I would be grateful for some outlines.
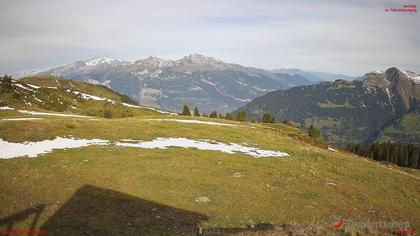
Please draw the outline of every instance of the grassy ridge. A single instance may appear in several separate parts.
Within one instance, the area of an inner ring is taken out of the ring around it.
[[[57,77],[51,76],[45,76],[43,77],[35,77],[25,78],[21,80],[12,82],[10,86],[2,82],[0,84],[0,106],[7,105],[16,108],[43,111],[50,111],[71,113],[91,116],[111,118],[140,116],[147,115],[155,115],[160,114],[156,111],[145,108],[135,108],[126,106],[122,103],[136,104],[137,103],[124,95],[117,93],[102,85],[94,85],[82,82],[72,81]],[[97,100],[84,98],[79,92],[99,97]],[[30,85],[40,86],[36,88]]]
[[[202,226],[216,228],[245,227],[249,222],[282,224],[293,222],[304,225],[318,219],[329,218],[334,215],[340,215],[347,219],[393,220],[408,221],[417,229],[420,225],[418,197],[420,193],[419,173],[405,172],[400,168],[377,163],[342,152],[335,152],[313,146],[305,140],[306,134],[299,130],[285,125],[271,126],[242,123],[238,126],[231,127],[150,120],[161,116],[102,119],[95,121],[81,119],[59,118],[26,122],[0,121],[0,134],[3,139],[14,141],[51,139],[57,136],[71,135],[82,138],[98,138],[116,140],[127,138],[149,140],[159,137],[186,137],[196,139],[207,139],[225,142],[245,143],[265,149],[284,151],[291,155],[286,158],[254,158],[241,154],[227,154],[219,152],[179,148],[153,149],[122,148],[110,146],[63,150],[58,150],[38,158],[19,158],[0,161],[0,219],[39,204],[46,204],[37,227],[42,225],[61,209],[68,208],[68,201],[87,185],[103,188],[185,212],[192,212],[205,216]],[[72,221],[77,222],[85,218],[92,210],[80,210],[80,206],[71,205],[72,211],[66,215]],[[121,208],[111,208],[102,216],[110,220]],[[121,222],[137,225],[133,216],[123,214]],[[15,227],[23,229],[29,227],[30,221],[18,221]],[[110,221],[109,226],[103,225],[109,231],[115,230],[119,227]],[[195,202],[196,197],[206,197],[211,201],[204,203]],[[98,195],[88,195],[85,200],[96,199]],[[73,122],[75,127],[67,128],[66,122]],[[73,212],[84,212],[81,216]]]
[[[137,105],[137,103],[128,97],[120,94],[112,90],[105,86],[101,85],[95,85],[80,81],[74,81],[65,79],[60,77],[52,76],[35,76],[33,77],[27,77],[20,80],[20,81],[38,86],[45,87],[59,87],[59,88],[75,90],[94,95],[99,97],[108,98],[115,101],[124,102]]]

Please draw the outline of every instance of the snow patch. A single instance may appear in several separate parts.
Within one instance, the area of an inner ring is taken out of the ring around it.
[[[415,73],[410,71],[402,70],[401,71],[405,76],[411,80],[416,83],[420,83],[420,75],[418,75]]]
[[[115,142],[114,145],[121,147],[127,147],[151,149],[159,148],[160,149],[166,149],[170,147],[195,148],[200,150],[209,151],[218,151],[230,154],[241,153],[258,158],[263,157],[282,157],[289,156],[288,154],[280,151],[265,150],[234,143],[225,143],[208,140],[196,140],[185,138],[157,138],[151,141],[146,141],[127,139],[123,139],[122,142]],[[114,144],[110,141],[101,139],[80,139],[72,137],[56,137],[55,139],[32,142],[15,143],[6,141],[0,138],[0,159],[6,159],[25,156],[32,157],[36,157],[43,154],[49,153],[56,149],[79,148],[94,145],[109,145]]]
[[[98,101],[108,101],[114,103],[114,101],[110,99],[106,98],[99,97],[94,95],[89,94],[77,91],[66,90],[68,91],[66,92],[71,92],[82,97],[82,98],[87,100],[90,99]]]
[[[15,83],[15,86],[19,87],[26,90],[33,92],[33,89],[28,88],[22,85],[23,84]]]
[[[14,110],[14,108],[6,106],[2,106],[1,105],[0,110]]]
[[[328,150],[335,152],[336,152],[338,151],[330,147],[328,147]]]
[[[266,89],[265,89],[254,86],[251,87],[261,92],[266,92],[270,90]]]
[[[174,65],[174,62],[169,60],[165,60],[157,57],[150,56],[150,57],[143,59],[138,60],[136,63],[137,65],[141,65],[154,68],[158,68],[169,67]],[[148,73],[147,71],[146,73]]]
[[[149,73],[150,72],[146,69],[140,72],[136,72],[140,75],[145,75]]]
[[[93,79],[91,79],[90,78],[86,81],[91,84],[97,85],[102,84],[98,81]]]
[[[99,64],[110,64],[115,61],[116,61],[116,59],[110,58],[104,57],[106,58],[95,58],[87,61],[84,63],[88,66],[95,66]]]
[[[106,80],[102,82],[102,85],[107,86],[105,87],[111,88],[110,84],[111,82],[111,80]]]
[[[43,120],[46,118],[5,118],[2,120],[9,121],[18,121],[33,120]]]
[[[72,137],[68,138],[57,137],[52,140],[45,140],[36,142],[32,142],[16,143],[5,141],[2,139],[0,139],[0,159],[6,159],[24,156],[32,157],[36,157],[39,155],[49,153],[56,149],[78,148],[93,145],[106,145],[110,142],[106,140],[96,139],[76,139]]]
[[[258,158],[263,157],[282,157],[289,156],[288,154],[280,151],[264,150],[252,147],[249,147],[234,143],[224,143],[208,140],[194,140],[186,138],[157,138],[151,141],[140,141],[136,143],[126,143],[118,142],[114,145],[124,147],[135,147],[149,149],[153,149],[157,148],[162,149],[166,149],[169,147],[194,148],[201,150],[210,151],[218,151],[230,154],[238,153],[242,153],[248,155]]]
[[[67,117],[87,118],[91,118],[92,117],[80,115],[67,114],[55,113],[40,112],[24,110],[18,110],[18,112],[23,114],[38,115],[54,116]]]
[[[216,84],[210,81],[205,79],[201,79],[201,81],[210,85],[214,87],[216,87]]]
[[[241,80],[237,80],[236,82],[242,86],[246,87],[249,85],[247,83]]]
[[[34,85],[28,83],[27,85],[35,89],[39,89],[41,87]]]
[[[126,103],[122,103],[123,105],[128,107],[135,108],[145,108],[143,107],[131,104]]]
[[[201,87],[197,86],[193,86],[189,89],[192,91],[196,91],[203,90]]]
[[[178,114],[170,112],[157,109],[149,107],[139,106],[126,103],[122,103],[122,105],[133,108],[146,109],[155,111],[160,113],[163,114],[178,115]]]
[[[39,99],[35,96],[34,95],[34,99],[39,102],[42,103],[43,101]]]

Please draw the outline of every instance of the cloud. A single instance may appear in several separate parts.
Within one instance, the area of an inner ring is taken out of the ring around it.
[[[98,56],[109,56],[129,60],[135,60],[151,55],[174,59],[193,52],[201,53],[228,61],[246,65],[271,69],[285,67],[296,67],[306,69],[359,75],[372,70],[381,70],[394,66],[418,71],[420,67],[420,56],[419,13],[385,13],[384,7],[401,7],[401,1],[241,1],[189,1],[102,1],[98,0],[86,1],[21,0],[14,1],[0,0],[0,53],[7,56],[0,56],[0,73],[33,68],[46,67],[68,63],[76,60]]]

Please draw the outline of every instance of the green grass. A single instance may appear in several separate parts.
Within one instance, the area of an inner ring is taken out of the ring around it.
[[[405,115],[400,119],[392,125],[383,130],[378,140],[380,142],[387,142],[385,141],[408,143],[412,143],[416,144],[420,138],[420,115],[413,112]]]
[[[20,81],[31,84],[43,87],[57,87],[65,89],[75,90],[90,94],[97,96],[111,99],[117,101],[122,101],[122,95],[112,90],[105,86],[99,85],[95,85],[80,81],[68,80],[60,77],[52,76],[36,76],[34,77],[27,77],[20,80]]]
[[[352,106],[347,100],[346,103],[342,104],[337,104],[330,102],[332,101],[328,101],[325,103],[316,103],[322,108],[327,109],[344,108],[352,108]]]
[[[96,202],[98,197],[111,205],[101,216],[112,222],[113,215],[121,215],[124,224],[134,219],[127,207],[132,202],[155,204],[167,210],[163,214],[174,211],[185,217],[197,214],[206,218],[201,224],[206,228],[244,228],[250,221],[258,223],[269,222],[277,225],[295,223],[306,226],[315,220],[329,218],[334,215],[342,215],[345,219],[390,220],[408,221],[417,229],[420,225],[420,186],[418,170],[408,172],[395,166],[391,167],[343,152],[334,152],[311,145],[303,131],[286,125],[270,125],[230,122],[241,125],[232,127],[148,120],[167,116],[144,116],[127,118],[94,120],[63,118],[56,117],[38,121],[0,121],[0,137],[9,141],[41,140],[70,135],[81,138],[98,138],[116,140],[127,138],[149,140],[159,137],[182,137],[240,143],[244,142],[266,149],[288,152],[291,157],[281,158],[255,158],[241,154],[233,154],[184,148],[154,149],[123,148],[110,146],[60,150],[35,158],[20,158],[0,160],[0,219],[40,204],[46,205],[39,219],[38,228],[61,215],[59,209],[66,209],[67,222],[91,221],[84,218],[94,210],[86,210],[82,204],[69,204],[82,191],[84,196],[77,201]],[[127,201],[127,205],[114,206],[107,201],[122,194],[122,202]],[[109,197],[85,192],[85,189],[105,188],[104,195],[110,191]],[[14,228],[27,229],[31,221],[23,220],[16,223]],[[108,230],[114,232],[118,226],[117,222],[102,225]],[[210,203],[197,203],[194,199],[201,196],[209,197]],[[203,120],[218,121],[222,120],[199,118]],[[234,177],[234,173],[240,173],[242,177]],[[125,209],[128,214],[122,214],[120,209]]]
[[[0,87],[0,106],[7,105],[14,108],[48,112],[61,112],[91,116],[113,118],[152,115],[158,115],[161,113],[145,108],[136,108],[124,106],[122,103],[136,103],[126,96],[113,91],[104,86],[98,85],[94,85],[83,82],[67,80],[59,77],[49,76],[33,77],[25,78],[14,83],[24,86],[26,89],[13,85],[11,89],[6,88],[3,84]],[[77,91],[104,98],[111,99],[112,101],[97,100],[91,99],[84,99],[83,97],[73,93],[72,91]],[[37,89],[31,88],[26,84],[41,86]]]

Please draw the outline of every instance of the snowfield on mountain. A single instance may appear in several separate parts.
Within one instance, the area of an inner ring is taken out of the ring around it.
[[[49,75],[65,77],[75,81],[84,81],[93,84],[106,86],[139,102],[141,106],[153,107],[174,112],[179,112],[184,104],[201,107],[202,111],[208,113],[215,110],[225,113],[241,106],[257,97],[277,89],[286,89],[298,85],[313,84],[298,74],[292,75],[255,68],[224,62],[218,59],[197,54],[191,54],[177,60],[166,60],[155,57],[151,57],[131,62],[108,58],[95,58],[83,61],[77,61],[73,63],[30,74],[24,72],[25,76],[39,75],[44,76]]]

